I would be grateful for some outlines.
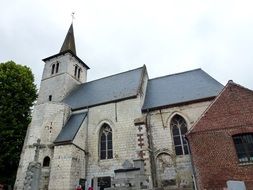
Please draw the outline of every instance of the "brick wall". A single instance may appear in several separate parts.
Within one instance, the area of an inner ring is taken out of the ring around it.
[[[223,91],[206,111],[198,122],[194,126],[192,130],[188,135],[189,140],[192,153],[192,156],[197,178],[197,182],[199,189],[223,189],[226,185],[226,180],[241,180],[246,182],[247,189],[253,189],[253,163],[244,164],[239,163],[233,140],[232,135],[243,133],[253,133],[253,92],[231,82],[230,81]]]

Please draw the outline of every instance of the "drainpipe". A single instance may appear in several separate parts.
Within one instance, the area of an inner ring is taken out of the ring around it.
[[[153,143],[152,132],[150,122],[150,114],[148,109],[147,111],[146,118],[147,134],[148,138],[148,142],[150,146],[150,159],[151,171],[152,185],[153,187],[157,187],[157,183],[156,170],[156,165],[154,155],[154,147]]]
[[[87,107],[87,120],[86,133],[85,148],[85,174],[86,184],[88,184],[87,176],[88,164],[89,153],[88,148],[88,135],[89,137],[88,133],[89,121],[89,107]]]
[[[185,135],[184,138],[186,140],[189,154],[190,156],[190,160],[192,167],[193,178],[194,188],[195,190],[199,190],[198,189],[196,181],[196,172],[193,162],[192,158],[191,153],[190,145],[187,137]]]

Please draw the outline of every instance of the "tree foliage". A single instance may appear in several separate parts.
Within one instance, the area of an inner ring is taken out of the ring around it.
[[[0,64],[0,183],[10,184],[14,183],[16,173],[19,162],[21,152],[26,133],[27,126],[28,126],[31,120],[31,108],[34,102],[37,97],[37,91],[36,86],[34,83],[34,77],[31,71],[28,67],[16,64],[12,61],[8,61],[8,62]]]

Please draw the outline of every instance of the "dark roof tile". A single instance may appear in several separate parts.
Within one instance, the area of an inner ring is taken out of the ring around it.
[[[73,22],[70,26],[70,27],[66,36],[63,44],[61,48],[60,53],[63,52],[67,51],[68,50],[72,51],[74,54],[75,56],[76,54],[75,41],[73,27]]]
[[[87,112],[82,112],[84,113],[80,113],[71,115],[64,127],[63,127],[61,131],[54,142],[56,144],[63,144],[72,142],[74,140],[75,136],[76,135],[84,120],[87,115]]]
[[[149,80],[148,83],[144,104],[142,110],[144,111],[148,110],[152,110],[163,107],[183,103],[190,102],[198,100],[205,99],[217,96],[220,91],[222,90],[223,86],[204,71],[200,69],[195,69],[197,70],[193,70],[181,73],[170,75]]]
[[[82,84],[70,93],[63,101],[65,103],[69,105],[73,109],[77,109],[89,107],[106,103],[120,100],[133,97],[136,97],[139,91],[140,85],[142,80],[143,70],[146,67],[143,67],[132,70],[107,77]]]

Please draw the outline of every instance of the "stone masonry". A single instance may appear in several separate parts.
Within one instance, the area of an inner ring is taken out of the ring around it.
[[[108,77],[93,81],[93,85],[86,81],[89,67],[76,56],[74,42],[73,27],[72,24],[65,40],[64,51],[45,59],[45,64],[38,99],[33,111],[32,120],[27,132],[16,177],[15,190],[24,190],[25,177],[29,164],[33,161],[35,148],[32,146],[39,138],[44,147],[39,150],[38,161],[41,165],[40,190],[73,190],[81,181],[85,183],[86,189],[91,186],[96,190],[103,187],[109,188],[125,175],[132,180],[137,187],[159,189],[178,189],[185,190],[193,189],[194,174],[189,154],[176,155],[172,131],[170,124],[173,117],[178,115],[185,119],[188,131],[213,100],[216,92],[198,100],[183,102],[179,102],[169,105],[162,105],[152,110],[142,109],[146,99],[150,82],[145,66],[113,76],[122,82],[117,87],[111,86],[103,87],[104,83],[99,87],[98,94],[92,93],[84,96],[85,91],[75,91],[81,88],[93,91],[99,81],[106,81],[111,84]],[[87,101],[98,100],[94,104],[73,108],[70,104],[64,103],[64,98],[68,97],[73,92],[80,93],[76,101],[82,102],[85,97]],[[198,69],[182,76],[189,75],[191,79],[197,73],[202,80],[213,80],[209,75]],[[101,130],[105,124],[110,127],[111,138],[102,136]],[[80,124],[76,120],[68,126],[68,122],[78,113],[85,115]],[[125,164],[132,166],[133,172],[116,174]],[[112,150],[112,156],[102,160],[102,148],[106,148],[107,154]],[[192,88],[186,86],[187,92],[181,96],[184,98]],[[60,143],[55,142],[59,135],[63,139]],[[173,75],[171,79],[177,81],[178,75]],[[167,86],[167,81],[163,81],[164,91]],[[170,94],[165,93],[166,101],[170,98]],[[135,165],[141,159],[142,166]],[[184,142],[184,135],[179,138]],[[66,50],[68,43],[71,48]],[[110,100],[105,99],[111,94]],[[100,102],[100,97],[105,102]],[[112,90],[107,92],[108,88]],[[80,76],[76,73],[80,72]],[[197,94],[205,93],[205,91]]]

